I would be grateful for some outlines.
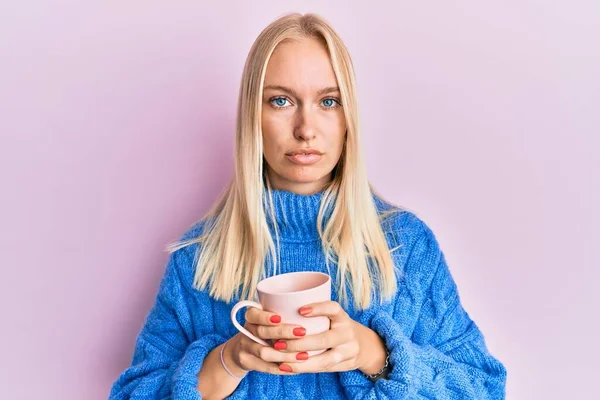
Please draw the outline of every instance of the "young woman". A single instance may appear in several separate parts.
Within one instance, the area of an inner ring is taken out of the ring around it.
[[[506,373],[502,364],[488,353],[483,335],[462,307],[455,283],[432,231],[413,213],[391,205],[376,194],[368,182],[361,149],[353,66],[345,45],[329,24],[314,14],[288,14],[269,25],[258,37],[249,54],[243,73],[237,114],[235,174],[226,192],[206,217],[192,227],[170,248],[171,253],[154,307],[138,337],[132,364],[114,383],[110,399],[322,399],[503,398]],[[237,300],[255,298],[257,282],[275,274],[309,270],[330,273],[333,287],[332,301],[305,305],[299,312],[306,317],[327,316],[331,321],[330,331],[306,336],[303,327],[284,324],[279,315],[249,307],[243,317],[243,325],[255,335],[274,343],[264,347],[238,332],[230,321],[230,310]],[[328,350],[309,358],[308,350]]]

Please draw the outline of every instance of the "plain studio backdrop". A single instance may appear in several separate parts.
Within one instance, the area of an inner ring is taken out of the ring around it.
[[[483,331],[489,348],[508,368],[507,399],[548,399],[589,398],[596,390],[600,370],[599,331],[600,158],[600,7],[593,1],[402,2],[240,1],[36,1],[3,1],[0,6],[0,141],[2,289],[0,295],[2,330],[0,384],[5,399],[105,399],[114,380],[130,364],[135,340],[153,302],[168,255],[162,249],[205,213],[232,175],[234,123],[240,77],[247,53],[259,32],[278,16],[291,11],[319,13],[333,24],[347,44],[356,68],[360,111],[370,180],[389,200],[413,210],[431,226],[445,253],[467,311]]]

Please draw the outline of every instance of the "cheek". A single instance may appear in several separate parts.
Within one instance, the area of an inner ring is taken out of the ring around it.
[[[340,112],[323,121],[324,122],[323,131],[328,133],[328,138],[327,139],[330,145],[334,146],[338,143],[343,143],[345,137],[346,125],[345,118],[343,112]]]
[[[278,153],[279,153],[286,148],[286,143],[289,143],[293,131],[292,124],[289,117],[280,113],[277,115],[272,115],[269,113],[263,113],[262,120],[262,129],[263,147],[266,153],[271,152],[270,157],[276,157]]]
[[[337,153],[341,151],[345,140],[345,135],[346,129],[345,124],[340,124],[337,120],[336,123],[329,126],[325,132],[329,133],[326,139],[327,145],[332,151]]]
[[[283,146],[282,136],[277,129],[270,129],[263,126],[263,153],[268,162],[272,163],[277,162],[281,157]]]
[[[276,145],[275,140],[270,133],[263,130],[263,151],[264,155],[267,160],[272,160],[272,158],[276,152]]]
[[[343,131],[339,131],[334,135],[331,136],[328,141],[328,147],[330,150],[331,159],[331,163],[335,165],[339,160],[342,154],[344,145],[345,137],[345,128]]]
[[[278,130],[276,124],[274,124],[273,120],[263,116],[262,121],[262,130],[263,146],[265,151],[274,147],[274,144],[277,138],[277,134]]]

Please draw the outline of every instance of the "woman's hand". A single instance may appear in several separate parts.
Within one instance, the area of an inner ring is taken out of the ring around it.
[[[279,369],[279,363],[298,363],[308,359],[308,354],[304,352],[284,352],[280,344],[275,347],[265,346],[257,343],[242,333],[238,333],[230,340],[225,349],[224,354],[226,364],[236,375],[241,377],[246,372],[252,370],[280,375],[289,374]],[[297,325],[281,324],[281,317],[277,314],[261,310],[250,306],[245,313],[246,322],[244,327],[257,337],[267,340],[272,339],[287,339],[291,341],[302,337],[306,334],[305,328]],[[233,366],[229,367],[231,362]]]
[[[314,335],[310,335],[303,338],[291,340],[280,340],[275,343],[275,348],[284,348],[292,354],[306,354],[307,351],[329,349],[323,353],[312,357],[303,363],[289,363],[285,361],[279,366],[280,370],[289,373],[307,373],[348,371],[358,369],[367,374],[374,374],[384,366],[386,355],[385,345],[377,333],[350,318],[349,316],[337,302],[327,301],[328,302],[315,303],[302,307],[299,311],[304,317],[328,316],[331,321],[330,330]]]

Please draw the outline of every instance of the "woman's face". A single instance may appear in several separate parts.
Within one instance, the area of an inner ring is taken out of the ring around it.
[[[340,158],[345,138],[346,125],[337,82],[325,47],[315,39],[304,39],[300,41],[286,42],[278,45],[268,63],[265,77],[262,110],[262,131],[264,155],[268,177],[273,187],[301,194],[312,194],[324,188],[332,180],[332,171]]]

